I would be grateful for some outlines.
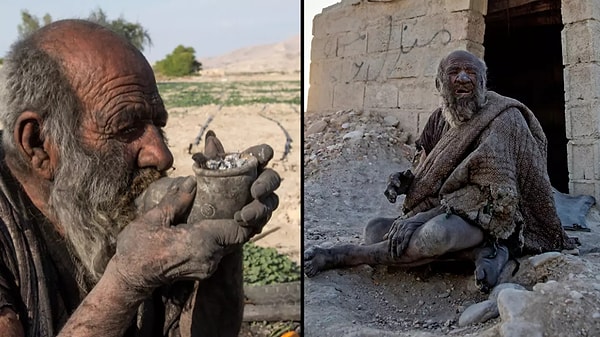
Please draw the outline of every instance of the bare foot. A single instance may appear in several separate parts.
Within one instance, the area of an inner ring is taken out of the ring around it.
[[[309,277],[315,276],[317,274],[321,271],[327,269],[327,263],[329,255],[328,250],[320,247],[313,246],[308,249],[304,252],[304,273]]]
[[[494,247],[492,246],[482,248],[477,257],[475,264],[475,279],[477,285],[482,292],[488,293],[497,283],[500,275],[509,258],[508,249],[504,246],[498,245]]]

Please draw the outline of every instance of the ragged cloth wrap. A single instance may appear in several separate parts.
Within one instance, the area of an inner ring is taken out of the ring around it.
[[[442,205],[447,212],[459,215],[468,221],[481,227],[489,238],[496,240],[504,240],[513,254],[524,254],[575,248],[576,241],[566,235],[557,216],[547,170],[546,157],[547,141],[539,122],[525,104],[488,90],[485,104],[469,121],[454,128],[449,128],[441,115],[441,108],[435,111],[424,131],[435,135],[439,138],[425,159],[416,169],[415,176],[404,202],[403,208],[406,217]]]

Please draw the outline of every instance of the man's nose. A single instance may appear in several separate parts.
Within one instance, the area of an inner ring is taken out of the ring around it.
[[[153,167],[161,171],[169,169],[173,164],[173,157],[164,140],[163,136],[160,131],[156,126],[150,124],[146,128],[144,135],[141,140],[141,147],[138,153],[138,164],[139,168],[144,168]]]
[[[456,80],[461,83],[463,83],[470,82],[471,80],[467,73],[464,71],[460,71],[458,75]]]

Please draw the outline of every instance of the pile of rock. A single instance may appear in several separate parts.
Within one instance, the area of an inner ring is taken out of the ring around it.
[[[383,151],[395,157],[403,156],[411,158],[414,152],[414,148],[406,143],[412,142],[411,135],[403,130],[397,118],[390,116],[383,117],[378,114],[354,110],[342,110],[335,112],[318,114],[314,113],[305,117],[304,163],[305,169],[305,176],[310,176],[315,170],[327,167],[329,160],[340,157],[350,160],[365,157],[375,159]]]

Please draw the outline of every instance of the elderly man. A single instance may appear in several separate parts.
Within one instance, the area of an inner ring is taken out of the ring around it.
[[[312,247],[305,252],[305,272],[310,277],[324,269],[368,263],[407,266],[413,266],[446,259],[469,259],[475,263],[475,279],[481,290],[487,291],[496,284],[500,273],[510,256],[517,257],[524,254],[575,248],[576,241],[565,234],[556,212],[546,167],[546,139],[539,123],[531,111],[520,102],[486,90],[486,67],[483,61],[467,51],[454,51],[440,62],[436,79],[436,86],[442,97],[442,106],[433,112],[417,143],[423,153],[414,175],[409,171],[391,175],[386,195],[393,203],[397,194],[407,192],[403,207],[404,215],[396,219],[378,218],[370,221],[365,230],[365,246],[345,245],[328,248]]]
[[[254,200],[239,211],[234,220],[206,220],[195,223],[184,222],[195,195],[196,183],[193,177],[179,179],[157,206],[138,215],[133,200],[151,183],[164,175],[174,162],[161,131],[167,121],[167,114],[157,89],[152,69],[138,50],[116,34],[96,24],[78,20],[54,22],[14,45],[5,60],[0,79],[0,114],[3,125],[0,171],[0,331],[2,336],[179,336],[179,315],[186,300],[179,297],[178,285],[210,278],[234,246],[238,247],[264,226],[277,206],[277,197],[273,192],[279,184],[279,175],[264,168],[273,153],[267,145],[251,148],[257,156],[262,172],[252,187]],[[215,298],[227,298],[227,294],[215,294],[214,298],[197,299],[213,309],[208,335],[237,336],[242,317],[228,317],[229,310]]]

